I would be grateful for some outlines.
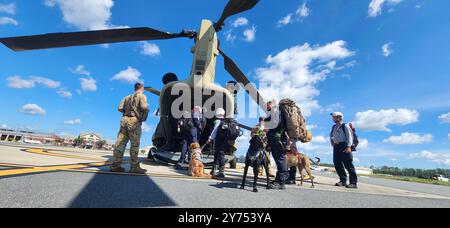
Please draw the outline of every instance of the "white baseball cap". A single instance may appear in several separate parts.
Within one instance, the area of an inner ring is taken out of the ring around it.
[[[335,112],[331,113],[331,116],[335,117],[339,117],[339,116],[343,118],[344,118],[344,114],[340,112]]]
[[[219,118],[224,118],[226,113],[226,111],[222,108],[218,108],[220,109],[217,109],[216,113],[216,117]]]

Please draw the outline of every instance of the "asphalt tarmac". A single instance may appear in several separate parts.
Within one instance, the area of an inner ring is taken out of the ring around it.
[[[112,152],[82,150],[70,148],[61,148],[12,145],[0,145],[0,207],[39,208],[128,208],[169,207],[206,208],[312,208],[316,207],[347,208],[386,208],[395,207],[418,208],[450,208],[450,188],[446,187],[369,178],[362,177],[359,190],[350,190],[332,186],[336,179],[334,174],[322,173],[315,173],[317,184],[315,189],[311,189],[309,181],[303,186],[290,186],[284,191],[266,189],[262,178],[259,184],[259,193],[253,193],[249,182],[245,190],[239,189],[243,169],[227,170],[228,179],[221,181],[206,179],[192,179],[183,172],[177,171],[171,167],[144,161],[143,166],[150,171],[147,175],[112,174],[108,170],[108,162]]]

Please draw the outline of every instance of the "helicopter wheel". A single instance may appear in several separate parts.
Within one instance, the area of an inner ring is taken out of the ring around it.
[[[153,148],[150,148],[147,159],[151,160],[155,160],[154,155],[152,155],[156,152],[156,148],[155,147],[151,147]]]

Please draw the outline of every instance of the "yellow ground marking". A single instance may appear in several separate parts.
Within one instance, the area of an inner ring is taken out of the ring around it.
[[[26,165],[18,164],[14,164],[0,163],[0,167],[13,168],[32,168],[36,166]]]
[[[36,173],[40,173],[56,171],[63,171],[67,170],[76,169],[90,168],[107,166],[111,164],[112,163],[105,162],[101,163],[91,163],[85,164],[63,165],[59,166],[37,167],[33,167],[22,169],[6,170],[0,171],[0,177],[10,176],[15,175],[19,175]]]
[[[57,157],[61,157],[66,158],[83,160],[96,161],[102,162],[107,160],[106,159],[94,158],[90,157],[80,156],[70,155],[57,153],[51,152],[41,149],[26,149],[25,152],[41,155]]]

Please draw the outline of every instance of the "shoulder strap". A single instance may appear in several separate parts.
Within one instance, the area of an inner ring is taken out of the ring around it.
[[[346,131],[346,123],[343,123],[341,126],[345,136],[348,137]]]

